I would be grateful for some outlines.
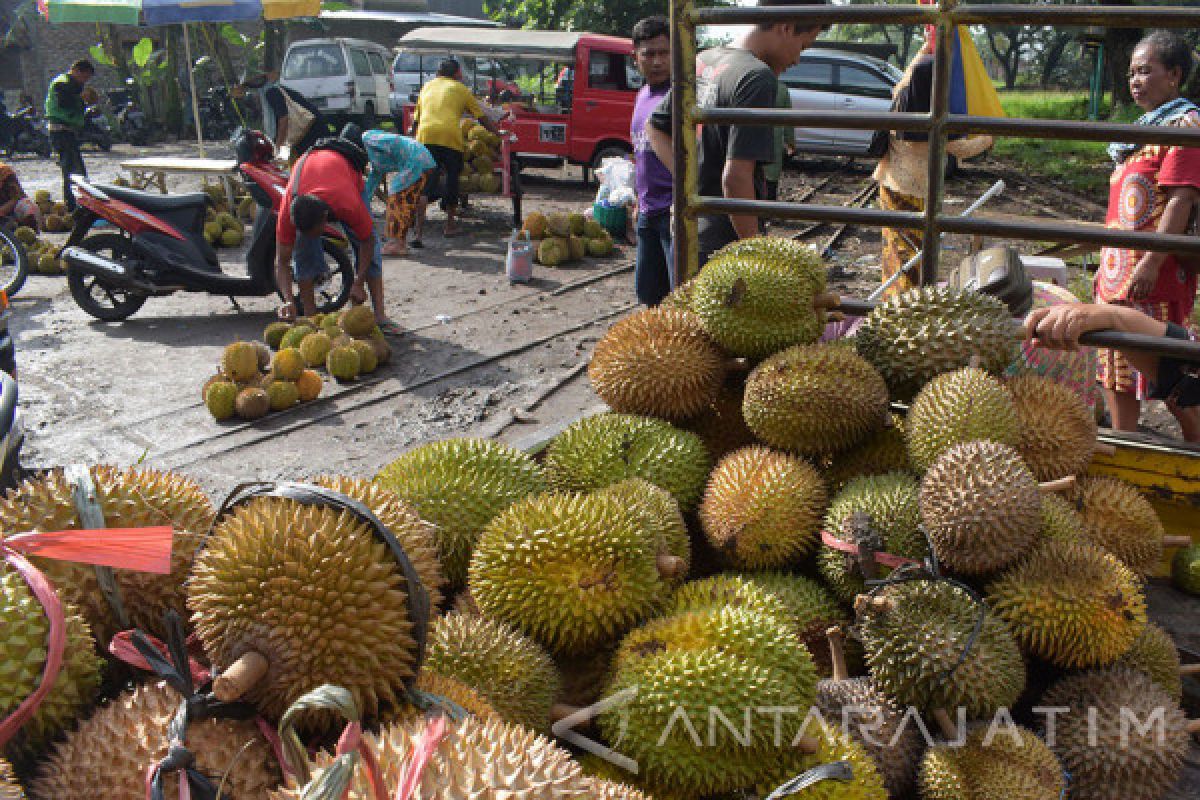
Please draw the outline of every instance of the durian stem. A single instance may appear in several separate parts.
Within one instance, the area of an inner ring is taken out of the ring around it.
[[[1039,491],[1046,493],[1058,492],[1070,490],[1074,488],[1076,484],[1076,476],[1070,475],[1056,480],[1043,482],[1038,484]]]
[[[932,716],[943,736],[949,740],[957,741],[959,733],[956,725],[949,715],[947,711],[939,708],[932,711]]]
[[[820,310],[831,310],[841,306],[841,298],[836,292],[824,292],[813,297],[813,308]]]
[[[221,702],[235,702],[239,700],[266,675],[270,664],[264,655],[254,651],[248,651],[241,656],[215,679],[213,685],[213,693]]]
[[[1187,722],[1185,726],[1186,732],[1193,735],[1200,734],[1200,719],[1194,719]]]
[[[666,579],[673,579],[682,575],[686,565],[682,558],[666,553],[660,553],[657,557],[657,568],[660,576]]]
[[[860,615],[868,611],[882,613],[886,613],[892,610],[894,603],[892,599],[887,597],[874,597],[863,594],[856,597],[854,603],[854,609],[856,613]]]
[[[832,665],[832,680],[837,681],[843,681],[849,678],[844,651],[844,634],[840,626],[832,626],[825,631],[830,650]]]
[[[1093,455],[1108,456],[1110,457],[1115,455],[1117,451],[1115,446],[1097,441],[1094,446]]]
[[[1192,538],[1187,535],[1168,535],[1163,538],[1164,547],[1169,548],[1182,548],[1192,546]]]
[[[1200,663],[1192,664],[1181,665],[1179,669],[1179,674],[1182,676],[1187,676],[1200,675]]]

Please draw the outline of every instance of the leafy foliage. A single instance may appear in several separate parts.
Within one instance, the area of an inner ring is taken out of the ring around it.
[[[667,13],[667,6],[660,0],[485,0],[484,9],[493,19],[509,25],[541,30],[569,30],[584,31],[628,37],[635,23],[645,17]],[[714,0],[700,3],[704,5],[729,5],[731,0]]]

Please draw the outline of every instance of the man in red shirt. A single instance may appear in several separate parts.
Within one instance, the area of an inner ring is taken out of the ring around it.
[[[369,288],[376,319],[385,320],[381,264],[374,259],[375,241],[372,216],[363,199],[364,175],[350,157],[335,149],[317,146],[301,157],[293,171],[283,199],[276,229],[277,256],[275,270],[277,285],[285,301],[278,314],[285,319],[294,319],[292,258],[295,254],[295,274],[304,315],[316,314],[315,281],[327,274],[321,236],[327,223],[339,222],[344,225],[356,252],[356,276],[350,292],[351,303],[358,304],[365,302],[364,284]]]

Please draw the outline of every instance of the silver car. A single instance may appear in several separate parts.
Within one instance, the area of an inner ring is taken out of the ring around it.
[[[822,111],[832,115],[848,111],[887,111],[891,105],[893,88],[902,77],[902,72],[887,62],[868,55],[823,48],[810,48],[803,53],[799,62],[784,72],[779,78],[789,89],[793,110]],[[873,131],[796,127],[796,147],[799,152],[852,155],[866,154]]]

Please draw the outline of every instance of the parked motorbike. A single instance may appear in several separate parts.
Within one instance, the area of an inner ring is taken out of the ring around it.
[[[131,98],[116,110],[115,116],[119,135],[125,141],[134,146],[144,146],[150,143],[150,128],[145,114],[138,105],[135,99]]]
[[[203,136],[205,140],[227,141],[238,127],[238,119],[228,90],[222,86],[216,86],[207,90],[199,97],[198,102]]]
[[[112,146],[112,132],[111,125],[102,108],[98,105],[90,105],[85,110],[85,125],[78,135],[79,143],[81,147],[86,144],[94,145],[103,152],[108,152]]]
[[[73,175],[77,204],[75,226],[61,257],[68,263],[68,286],[77,304],[90,315],[104,321],[122,321],[140,309],[148,298],[165,296],[178,291],[193,291],[233,297],[260,297],[279,293],[274,279],[276,222],[287,183],[287,174],[273,164],[274,147],[262,133],[250,130],[236,137],[237,166],[258,209],[247,254],[247,275],[228,275],[221,270],[216,254],[203,235],[206,211],[211,201],[206,193],[164,195],[91,182]],[[328,225],[323,234],[323,247],[331,268],[316,286],[318,312],[325,313],[340,309],[348,300],[355,275],[347,240],[340,230]],[[103,218],[117,228],[117,232],[88,233],[94,221]]]
[[[11,129],[12,133],[10,145],[11,153],[33,153],[45,158],[51,155],[51,142],[45,122],[37,114],[36,110],[32,107],[27,106],[20,109],[11,116]]]

